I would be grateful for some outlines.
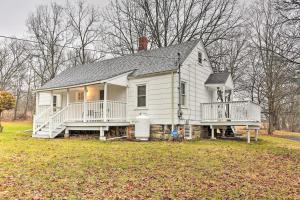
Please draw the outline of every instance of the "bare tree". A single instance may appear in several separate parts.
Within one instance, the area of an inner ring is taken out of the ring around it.
[[[15,77],[22,69],[22,68],[28,57],[25,51],[24,44],[17,41],[4,41],[4,42],[0,48],[0,90],[8,90],[12,89],[12,87],[13,81]]]
[[[284,28],[280,22],[279,24],[280,18],[276,13],[273,4],[271,0],[265,0],[263,1],[257,1],[253,7],[251,14],[250,25],[252,33],[251,46],[257,56],[256,61],[256,68],[260,68],[260,72],[262,76],[263,80],[261,87],[261,93],[265,102],[265,108],[269,123],[268,133],[272,134],[275,129],[278,128],[280,115],[282,112],[283,105],[289,103],[289,96],[295,92],[295,85],[292,80],[294,75],[295,65],[282,58],[280,55],[287,57],[293,45],[286,39],[282,35]]]
[[[176,0],[172,1],[156,0],[136,0],[132,1],[126,0],[113,0],[104,14],[105,21],[108,24],[106,30],[107,39],[105,41],[116,44],[112,52],[118,54],[133,53],[137,50],[136,45],[138,37],[143,36],[147,36],[150,42],[151,48],[163,47],[199,38],[203,38],[205,45],[209,46],[213,43],[220,40],[231,37],[229,33],[240,25],[240,15],[237,11],[238,4],[236,0],[205,0],[201,1],[189,0]]]
[[[277,11],[281,18],[280,24],[281,22],[284,27],[285,27],[285,31],[282,33],[283,37],[289,38],[287,39],[294,44],[292,48],[289,51],[289,57],[284,57],[283,55],[279,55],[281,56],[289,61],[300,65],[300,35],[299,31],[300,27],[300,1],[298,0],[287,0],[281,1],[277,0],[275,4],[276,11]]]
[[[75,51],[75,65],[89,63],[94,62],[102,58],[104,56],[100,53],[89,49],[96,50],[100,48],[97,48],[97,43],[100,39],[102,33],[101,22],[101,17],[98,9],[93,6],[88,4],[84,0],[80,0],[73,3],[67,2],[66,11],[68,18],[68,22],[70,26],[69,34],[73,34],[73,45],[79,49]]]
[[[28,49],[29,53],[32,57],[31,62],[33,71],[38,77],[41,85],[42,85],[49,80],[55,77],[58,73],[64,69],[67,61],[66,56],[66,47],[71,41],[67,34],[68,27],[65,18],[64,11],[63,7],[55,3],[51,3],[51,6],[43,5],[39,6],[34,13],[32,13],[27,21],[27,24],[31,39],[35,41]]]

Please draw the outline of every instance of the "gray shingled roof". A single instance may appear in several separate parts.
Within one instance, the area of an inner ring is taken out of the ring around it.
[[[177,69],[177,56],[179,52],[181,55],[181,63],[184,61],[197,44],[198,44],[199,40],[195,40],[172,46],[141,52],[135,54],[127,55],[90,64],[83,65],[70,68],[64,71],[48,82],[45,85],[38,89],[39,90],[72,86],[104,80],[129,72],[134,71],[130,76],[136,76],[172,70]]]
[[[225,83],[230,75],[230,73],[226,72],[223,72],[219,73],[215,73],[211,74],[205,83],[206,84],[221,84]]]

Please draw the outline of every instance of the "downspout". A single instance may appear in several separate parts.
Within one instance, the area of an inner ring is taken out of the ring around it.
[[[171,91],[171,104],[172,110],[171,114],[172,114],[171,120],[172,124],[172,131],[174,131],[174,73],[172,70],[171,79],[172,79],[171,82],[171,88],[172,86]]]
[[[180,64],[181,55],[182,54],[178,53],[178,96],[179,94],[178,99],[178,114],[177,112],[179,121],[180,124],[180,120],[182,119],[182,109],[181,94],[181,62]]]

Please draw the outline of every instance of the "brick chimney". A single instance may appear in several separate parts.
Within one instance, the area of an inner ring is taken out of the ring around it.
[[[146,36],[143,36],[139,38],[138,44],[139,46],[138,47],[138,51],[146,51],[147,49],[148,44],[148,40]]]

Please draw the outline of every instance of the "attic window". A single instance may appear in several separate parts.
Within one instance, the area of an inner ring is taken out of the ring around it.
[[[201,64],[202,64],[202,52],[198,52],[198,63]]]

